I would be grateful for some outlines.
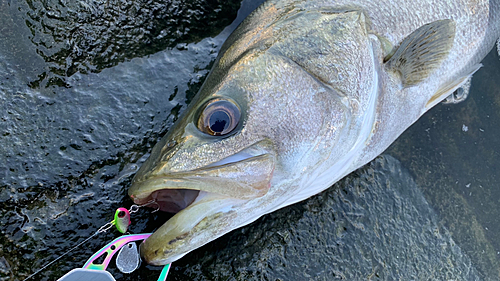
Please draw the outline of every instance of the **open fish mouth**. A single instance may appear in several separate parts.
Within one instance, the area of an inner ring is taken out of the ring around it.
[[[174,261],[190,251],[212,240],[214,233],[205,239],[198,236],[206,236],[207,232],[219,231],[219,236],[233,229],[222,229],[218,226],[210,226],[215,229],[208,230],[207,221],[214,217],[219,220],[238,206],[250,200],[264,196],[268,192],[275,165],[275,155],[267,147],[263,148],[260,144],[256,144],[235,154],[195,170],[151,175],[133,183],[128,193],[137,205],[147,204],[151,207],[156,207],[163,211],[176,214],[171,218],[145,241],[141,247],[141,253],[148,263],[160,265]],[[223,225],[230,226],[230,223],[226,221]],[[197,242],[192,242],[194,237]],[[152,201],[156,204],[148,204]]]
[[[181,189],[162,189],[152,192],[148,197],[141,199],[134,199],[135,203],[141,206],[148,206],[156,208],[161,211],[171,213],[177,213],[192,204],[198,196],[200,192],[199,190]]]

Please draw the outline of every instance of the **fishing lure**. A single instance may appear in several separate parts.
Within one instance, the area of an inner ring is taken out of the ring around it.
[[[126,209],[121,207],[116,210],[115,214],[114,219],[111,223],[116,227],[119,232],[123,233],[127,232],[128,228],[131,223],[130,214],[129,210]]]
[[[75,281],[82,280],[105,281],[116,281],[112,275],[106,270],[111,260],[115,253],[119,252],[117,259],[117,266],[119,270],[125,273],[130,273],[139,267],[140,261],[140,257],[136,246],[135,241],[143,241],[149,237],[151,233],[144,234],[133,234],[123,235],[115,239],[102,248],[89,258],[82,268],[75,268],[56,281]],[[115,212],[114,219],[101,227],[93,234],[40,269],[22,281],[26,281],[40,272],[70,252],[77,248],[97,235],[97,234],[106,232],[114,226],[122,234],[126,233],[131,222],[131,213],[137,212],[141,206],[136,205],[132,205],[130,209],[122,208],[118,208]],[[163,268],[158,281],[165,281],[167,277],[170,267],[170,263]],[[104,260],[99,264],[96,260],[106,254]],[[153,203],[149,202],[145,205],[150,205]]]

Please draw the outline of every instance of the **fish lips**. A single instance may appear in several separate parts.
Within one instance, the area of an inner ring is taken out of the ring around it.
[[[154,200],[162,211],[178,212],[165,223],[147,239],[141,244],[141,255],[150,264],[162,265],[175,261],[187,253],[240,226],[237,209],[241,205],[253,199],[259,198],[268,193],[276,161],[275,153],[267,141],[261,141],[233,155],[198,169],[183,172],[167,173],[151,176],[139,182],[134,182],[129,190],[129,194],[136,204],[144,204]]]

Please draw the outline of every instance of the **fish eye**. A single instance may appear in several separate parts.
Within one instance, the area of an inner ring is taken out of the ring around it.
[[[228,134],[234,130],[238,124],[240,120],[240,110],[238,106],[233,102],[228,100],[220,99],[215,99],[208,102],[207,103],[199,117],[197,126],[199,130],[207,134],[215,136],[223,136]]]

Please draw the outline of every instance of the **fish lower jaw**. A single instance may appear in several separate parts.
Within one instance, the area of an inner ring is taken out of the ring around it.
[[[213,230],[220,230],[224,229],[230,219],[234,207],[245,202],[241,200],[221,196],[217,194],[200,191],[198,196],[195,201],[186,208],[180,211],[167,221],[148,238],[141,244],[141,254],[147,263],[155,265],[163,265],[177,260],[189,252],[212,240],[215,234]]]
[[[171,264],[171,263],[180,259],[185,256],[188,252],[181,254],[169,257],[170,258],[159,260],[157,260],[149,262],[147,263],[149,264],[157,266],[162,266],[167,264]]]

